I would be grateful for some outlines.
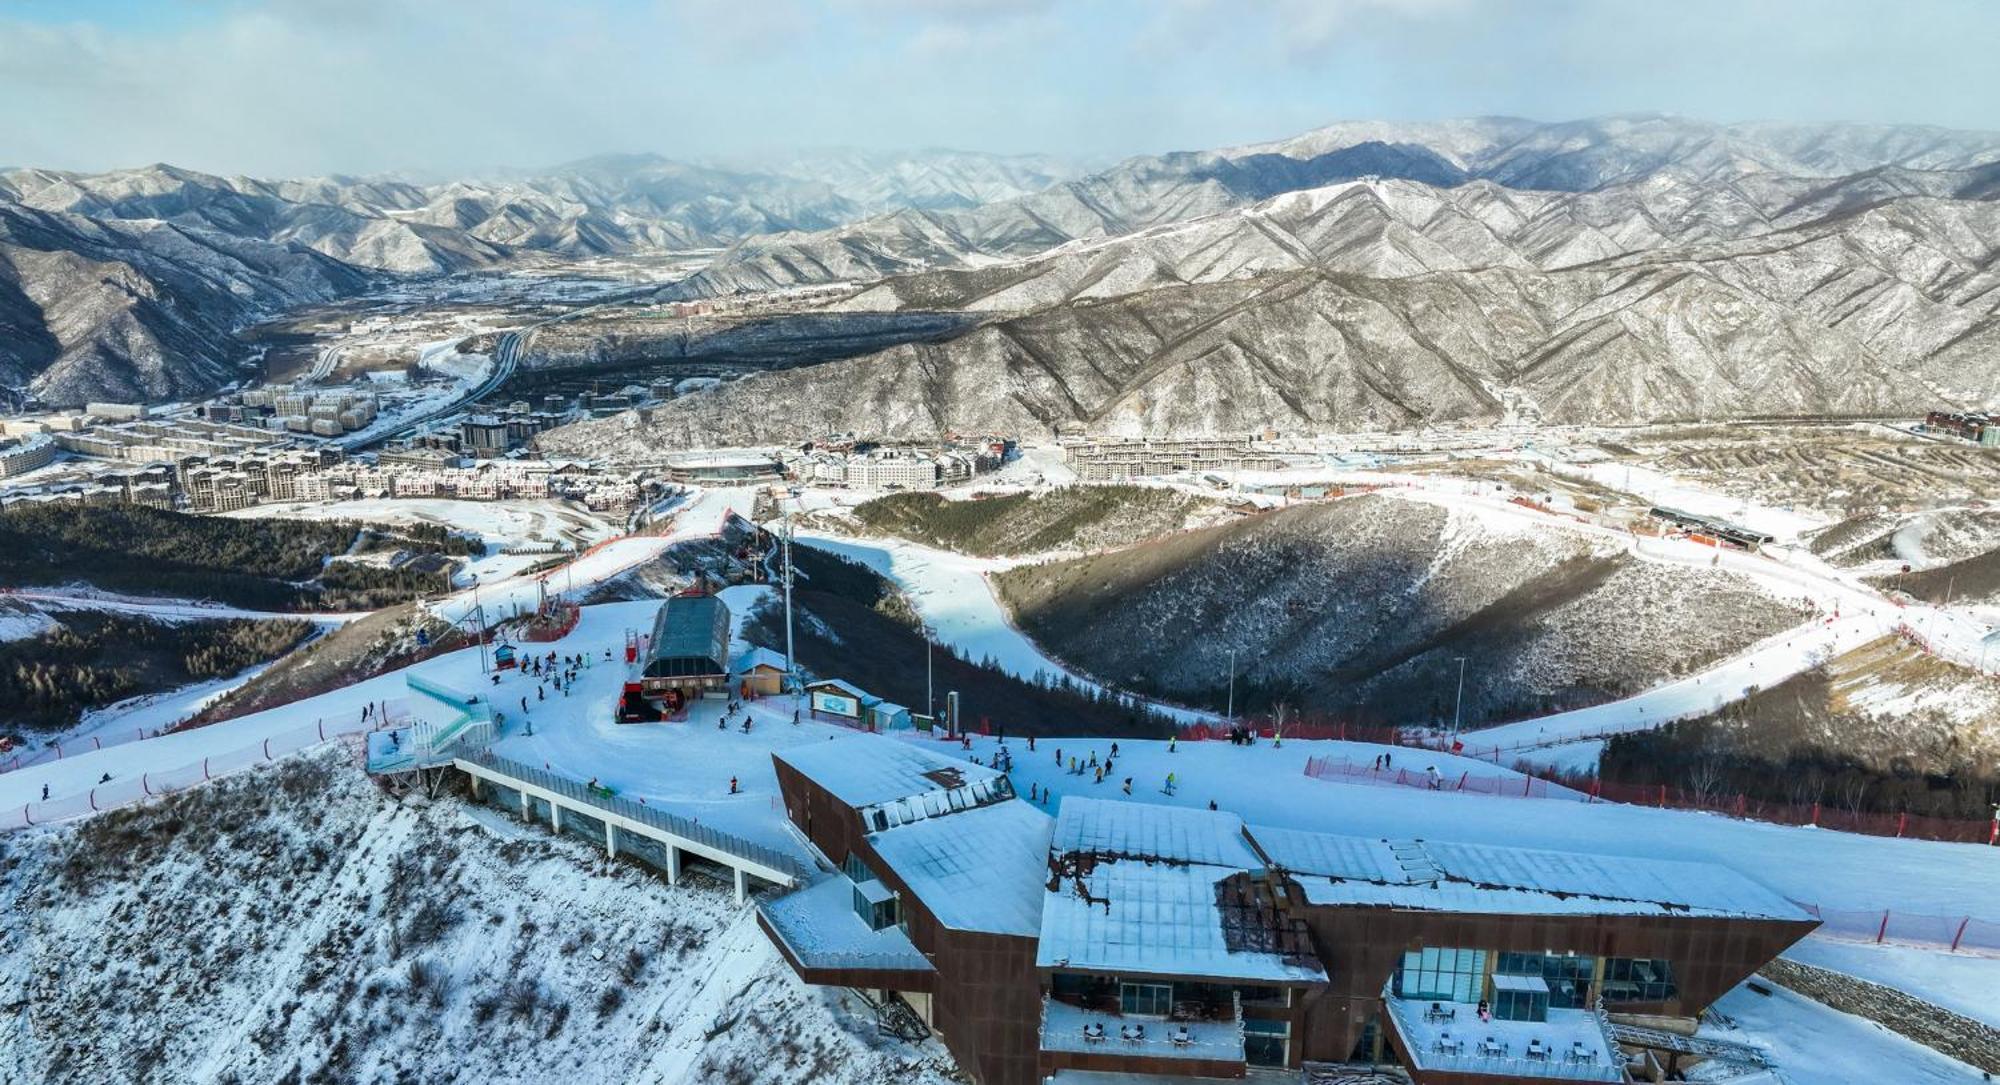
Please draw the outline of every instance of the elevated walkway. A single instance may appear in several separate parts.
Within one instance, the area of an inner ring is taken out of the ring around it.
[[[471,778],[475,796],[483,782],[511,789],[520,795],[523,815],[532,819],[535,799],[547,806],[552,830],[561,831],[565,811],[603,826],[606,853],[617,856],[622,839],[630,851],[662,867],[672,885],[679,880],[684,856],[693,856],[732,870],[737,903],[747,901],[749,878],[789,889],[804,885],[814,873],[805,864],[772,848],[615,795],[611,792],[479,749],[465,749],[450,762]]]
[[[409,693],[410,720],[407,726],[371,733],[367,739],[367,771],[376,774],[393,774],[449,764],[463,750],[485,747],[497,737],[492,708],[487,698],[455,689],[411,673],[405,679]]]

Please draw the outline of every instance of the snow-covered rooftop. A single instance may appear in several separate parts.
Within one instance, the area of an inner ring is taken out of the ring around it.
[[[786,656],[771,649],[759,646],[753,646],[739,654],[733,662],[732,668],[735,673],[746,673],[760,665],[781,671],[788,670]]]
[[[961,791],[1003,796],[1011,791],[996,792],[991,783],[1003,777],[1003,773],[972,761],[951,757],[917,744],[871,734],[856,734],[775,751],[772,756],[819,784],[844,803],[858,809],[896,803],[936,794],[942,801]],[[988,800],[970,793],[960,805],[948,802],[939,810],[913,806],[909,820],[977,805]]]
[[[899,927],[892,924],[880,930],[872,929],[856,914],[852,899],[856,886],[843,876],[832,875],[809,887],[758,906],[766,922],[800,964],[808,968],[827,968],[932,971],[930,961],[913,945]]]
[[[1096,861],[1087,873],[1063,879],[1057,889],[1043,894],[1037,966],[1100,972],[1239,979],[1272,982],[1308,982],[1324,980],[1324,972],[1308,946],[1294,954],[1230,949],[1219,884],[1242,871],[1229,867],[1122,859]]]
[[[923,903],[938,921],[948,928],[1011,935],[1034,936],[1039,930],[1053,820],[1030,804],[1018,800],[1000,802],[951,817],[918,821],[875,834],[869,838],[877,854]]]
[[[1236,869],[1260,869],[1264,864],[1243,836],[1244,824],[1238,816],[1220,812],[1070,796],[1061,805],[1052,845],[1057,854],[1082,852],[1096,855],[1214,865]]]
[[[1310,903],[1500,914],[1684,914],[1805,920],[1808,914],[1776,892],[1728,868],[1712,864],[1421,840],[1389,840],[1253,826],[1248,833],[1272,864],[1292,874]]]

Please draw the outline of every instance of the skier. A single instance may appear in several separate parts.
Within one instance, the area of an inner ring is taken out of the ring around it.
[[[1166,777],[1165,785],[1163,792],[1171,797],[1175,792],[1176,781],[1174,773],[1170,772]]]
[[[45,783],[42,785],[41,792],[41,801],[46,802],[49,798],[49,785]]]
[[[1208,803],[1208,809],[1215,812],[1218,808],[1215,800],[1211,799]]]
[[[501,677],[499,673],[496,672],[491,675],[491,683],[496,687],[500,682]]]
[[[100,785],[106,783],[110,782],[112,778],[108,772],[103,774],[98,782]]]
[[[1093,782],[1097,784],[1101,784],[1104,777],[1104,769],[1100,766],[1095,768],[1095,777]]]
[[[1063,760],[1061,748],[1057,747],[1055,750],[1055,761],[1059,766],[1063,764]]]
[[[792,719],[792,723],[796,726],[800,724],[801,720],[800,711],[795,708]]]
[[[525,696],[522,696],[520,700],[521,708],[525,715],[528,711],[527,700]]]
[[[746,712],[740,728],[744,734],[750,734],[752,727],[752,723],[751,719]]]
[[[1132,778],[1128,777],[1123,780],[1122,789],[1125,795],[1130,796],[1132,787]]]
[[[1177,734],[1170,736],[1168,746],[1168,751],[1170,754],[1176,752],[1177,748]]]
[[[729,794],[739,794],[738,778],[732,775],[729,785]]]
[[[1430,790],[1442,790],[1442,778],[1435,764],[1425,768]]]
[[[1110,747],[1110,758],[1115,758],[1119,752],[1119,748],[1117,743],[1113,742]]]
[[[1093,750],[1090,755],[1088,764],[1093,768],[1097,766],[1098,764],[1097,756],[1094,750]]]
[[[1029,734],[1027,741],[1027,747],[1030,753],[1035,751],[1035,735]]]
[[[538,683],[537,690],[537,702],[545,700],[545,689],[543,685]]]

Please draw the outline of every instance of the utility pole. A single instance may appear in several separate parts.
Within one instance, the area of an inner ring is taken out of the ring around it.
[[[490,672],[485,643],[486,626],[484,621],[483,608],[478,596],[479,578],[475,573],[471,579],[475,608],[474,615],[476,635],[479,647],[482,673]]]
[[[1459,665],[1459,670],[1454,710],[1454,722],[1452,730],[1452,735],[1455,740],[1459,734],[1462,718],[1461,711],[1466,658],[1461,656],[1456,658]]]
[[[926,713],[935,723],[935,711],[933,677],[933,668],[932,664],[934,641],[930,626],[926,622],[922,627],[926,645]]]

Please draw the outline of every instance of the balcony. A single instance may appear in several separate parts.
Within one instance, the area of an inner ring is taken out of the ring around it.
[[[1420,1076],[1425,1072],[1487,1075],[1510,1081],[1552,1080],[1625,1083],[1624,1059],[1601,1009],[1548,1009],[1546,1021],[1479,1020],[1473,1006],[1429,999],[1399,998],[1385,992],[1385,1006],[1409,1068]]]
[[[1239,1004],[1233,999],[1212,1016],[1121,1013],[1086,1007],[1052,997],[1044,997],[1040,1047],[1053,1068],[1235,1079],[1245,1074],[1244,1027]]]
[[[854,903],[855,885],[848,878],[835,874],[807,888],[759,905],[759,922],[794,969],[808,984],[878,987],[904,991],[931,991],[935,978],[932,965],[895,924],[874,930],[856,914]]]

